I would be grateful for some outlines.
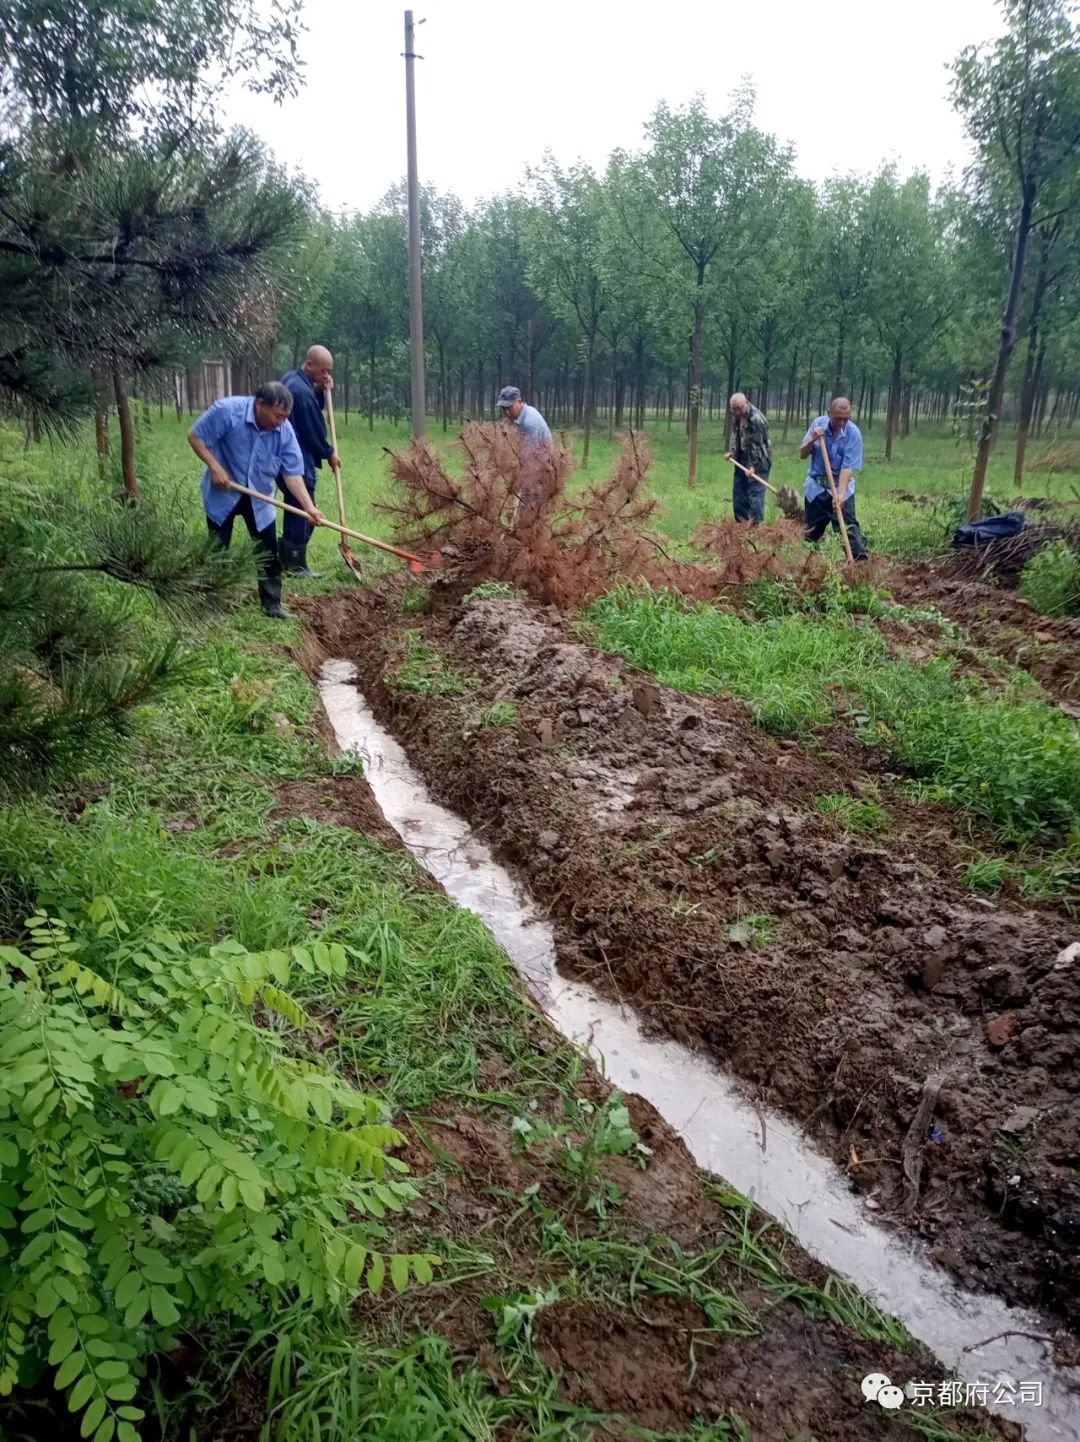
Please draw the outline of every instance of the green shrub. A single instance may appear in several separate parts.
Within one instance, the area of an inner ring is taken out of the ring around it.
[[[407,1169],[383,1150],[402,1141],[375,1098],[289,1054],[286,1033],[312,1024],[287,987],[304,972],[342,979],[350,966],[346,947],[320,943],[255,954],[228,938],[209,948],[192,947],[165,929],[130,930],[112,902],[101,895],[71,924],[39,912],[26,923],[27,942],[0,952],[0,1396],[50,1369],[72,1412],[83,1412],[81,1434],[98,1442],[138,1442],[136,1394],[144,1357],[176,1345],[174,1329],[224,1315],[249,1328],[296,1296],[316,1311],[339,1312],[362,1283],[377,1292],[387,1272],[398,1291],[413,1277],[430,1280],[433,1257],[383,1254],[379,1219],[403,1206],[414,1190],[393,1174]]]
[[[1064,540],[1056,540],[1041,548],[1022,570],[1019,586],[1019,594],[1029,600],[1038,612],[1048,615],[1080,616],[1080,554]]]

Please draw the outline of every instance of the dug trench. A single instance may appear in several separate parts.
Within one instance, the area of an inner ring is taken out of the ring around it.
[[[631,1005],[648,1028],[706,1050],[759,1104],[787,1112],[834,1157],[878,1216],[927,1239],[937,1260],[967,1285],[1074,1320],[1080,1313],[1080,1191],[1078,969],[1059,959],[1077,932],[1066,912],[1052,903],[979,902],[956,885],[956,825],[948,812],[896,801],[886,842],[852,839],[811,808],[814,796],[850,789],[862,774],[884,782],[885,762],[840,730],[802,741],[770,739],[737,702],[667,691],[581,641],[559,612],[504,598],[463,603],[450,587],[433,587],[424,614],[402,614],[402,586],[392,579],[378,589],[349,591],[303,603],[318,643],[305,658],[312,668],[321,654],[351,659],[377,718],[398,737],[436,799],[464,817],[545,908],[555,928],[559,970]],[[470,686],[462,696],[406,693],[388,681],[405,656],[404,632],[417,631]],[[506,724],[484,723],[497,701]]]

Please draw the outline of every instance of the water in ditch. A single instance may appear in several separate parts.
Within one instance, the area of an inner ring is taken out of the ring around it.
[[[496,862],[465,821],[434,802],[399,744],[376,720],[357,685],[352,662],[326,661],[319,684],[323,703],[341,749],[359,754],[377,804],[409,849],[455,901],[478,915],[506,950],[552,1023],[564,1036],[588,1049],[613,1085],[646,1098],[681,1137],[700,1166],[724,1178],[788,1228],[808,1252],[900,1320],[963,1382],[989,1385],[989,1398],[1003,1401],[995,1415],[1023,1422],[1029,1442],[1080,1442],[1080,1368],[1055,1368],[1047,1344],[1018,1334],[1046,1332],[1042,1319],[990,1296],[968,1293],[911,1245],[874,1222],[833,1163],[814,1149],[793,1123],[752,1106],[708,1058],[675,1042],[644,1038],[632,1009],[607,1001],[590,987],[558,975],[552,927],[538,916],[523,888]],[[1024,1394],[1040,1402],[1005,1402]]]

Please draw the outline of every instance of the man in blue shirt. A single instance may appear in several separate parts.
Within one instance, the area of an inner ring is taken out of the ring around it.
[[[224,397],[207,409],[192,426],[188,439],[193,450],[206,466],[202,481],[202,492],[209,531],[224,549],[230,545],[234,519],[241,516],[260,553],[258,590],[263,612],[276,619],[290,619],[281,602],[282,573],[275,532],[276,509],[270,503],[238,493],[229,486],[232,481],[272,497],[278,480],[282,481],[291,501],[306,511],[313,525],[321,524],[324,518],[311,501],[303,479],[303,459],[291,424],[292,396],[280,382],[265,382],[253,396]]]
[[[538,409],[525,403],[520,390],[513,386],[505,386],[500,391],[496,404],[504,419],[510,421],[521,435],[520,456],[525,474],[519,479],[519,512],[525,507],[531,497],[538,492],[539,464],[551,444],[551,433],[546,421]]]
[[[327,461],[334,472],[340,470],[340,460],[328,439],[323,414],[326,393],[332,390],[333,355],[325,346],[313,345],[308,351],[301,367],[290,371],[282,378],[293,399],[291,422],[303,456],[303,479],[309,494],[314,501],[317,470]],[[312,527],[302,518],[286,514],[283,524],[280,550],[283,569],[290,576],[311,577],[317,574],[308,569],[306,553]]]
[[[807,431],[799,451],[800,458],[811,460],[804,486],[806,541],[818,542],[829,524],[838,532],[839,527],[819,442],[824,439],[854,559],[860,561],[868,559],[868,553],[855,512],[855,473],[862,469],[862,438],[859,429],[851,419],[851,404],[847,398],[839,397],[832,401],[828,414],[815,419]]]

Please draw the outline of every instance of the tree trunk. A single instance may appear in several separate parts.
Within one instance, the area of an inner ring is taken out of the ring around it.
[[[369,347],[368,366],[369,373],[368,378],[368,409],[369,431],[374,429],[375,392],[376,378],[376,358],[374,345]]]
[[[108,375],[100,370],[95,370],[94,377],[96,398],[95,417],[95,438],[99,478],[102,482],[106,478],[109,449],[109,418],[110,402],[108,392]]]
[[[833,393],[834,397],[843,395],[843,383],[844,377],[843,368],[845,341],[845,323],[841,320],[838,333],[837,350],[835,365],[834,384]]]
[[[1036,435],[1042,433],[1045,420],[1050,388],[1050,379],[1044,366],[1046,347],[1045,336],[1040,347],[1040,353],[1036,369],[1036,403],[1035,426]]]
[[[901,403],[901,355],[895,351],[889,391],[886,418],[886,433],[885,456],[886,461],[891,461],[893,452],[893,441],[897,427],[898,415]]]
[[[1040,359],[1038,321],[1036,317],[1029,331],[1024,379],[1021,394],[1021,401],[1014,468],[1014,485],[1019,489],[1022,484],[1025,455],[1033,417],[1038,386],[1037,365]]]
[[[702,342],[704,319],[704,266],[698,265],[698,283],[694,309],[694,324],[691,341],[689,412],[689,437],[688,488],[696,485],[702,370]]]
[[[582,464],[583,468],[588,466],[593,415],[593,369],[595,346],[595,331],[588,336],[583,383],[584,433]]]
[[[1026,184],[1017,224],[1011,279],[1002,319],[998,353],[979,439],[967,510],[967,519],[972,522],[980,517],[989,458],[996,440],[1008,368],[1016,338],[1016,322],[1022,291],[1023,278],[1030,238],[1034,199],[1034,185]]]
[[[118,363],[113,364],[113,385],[119,423],[121,442],[121,464],[124,494],[132,500],[138,496],[138,485],[135,461],[135,438],[131,410],[123,375]]]
[[[346,348],[344,356],[344,416],[345,424],[348,425],[349,413],[349,401],[350,379],[349,356],[349,350]]]

